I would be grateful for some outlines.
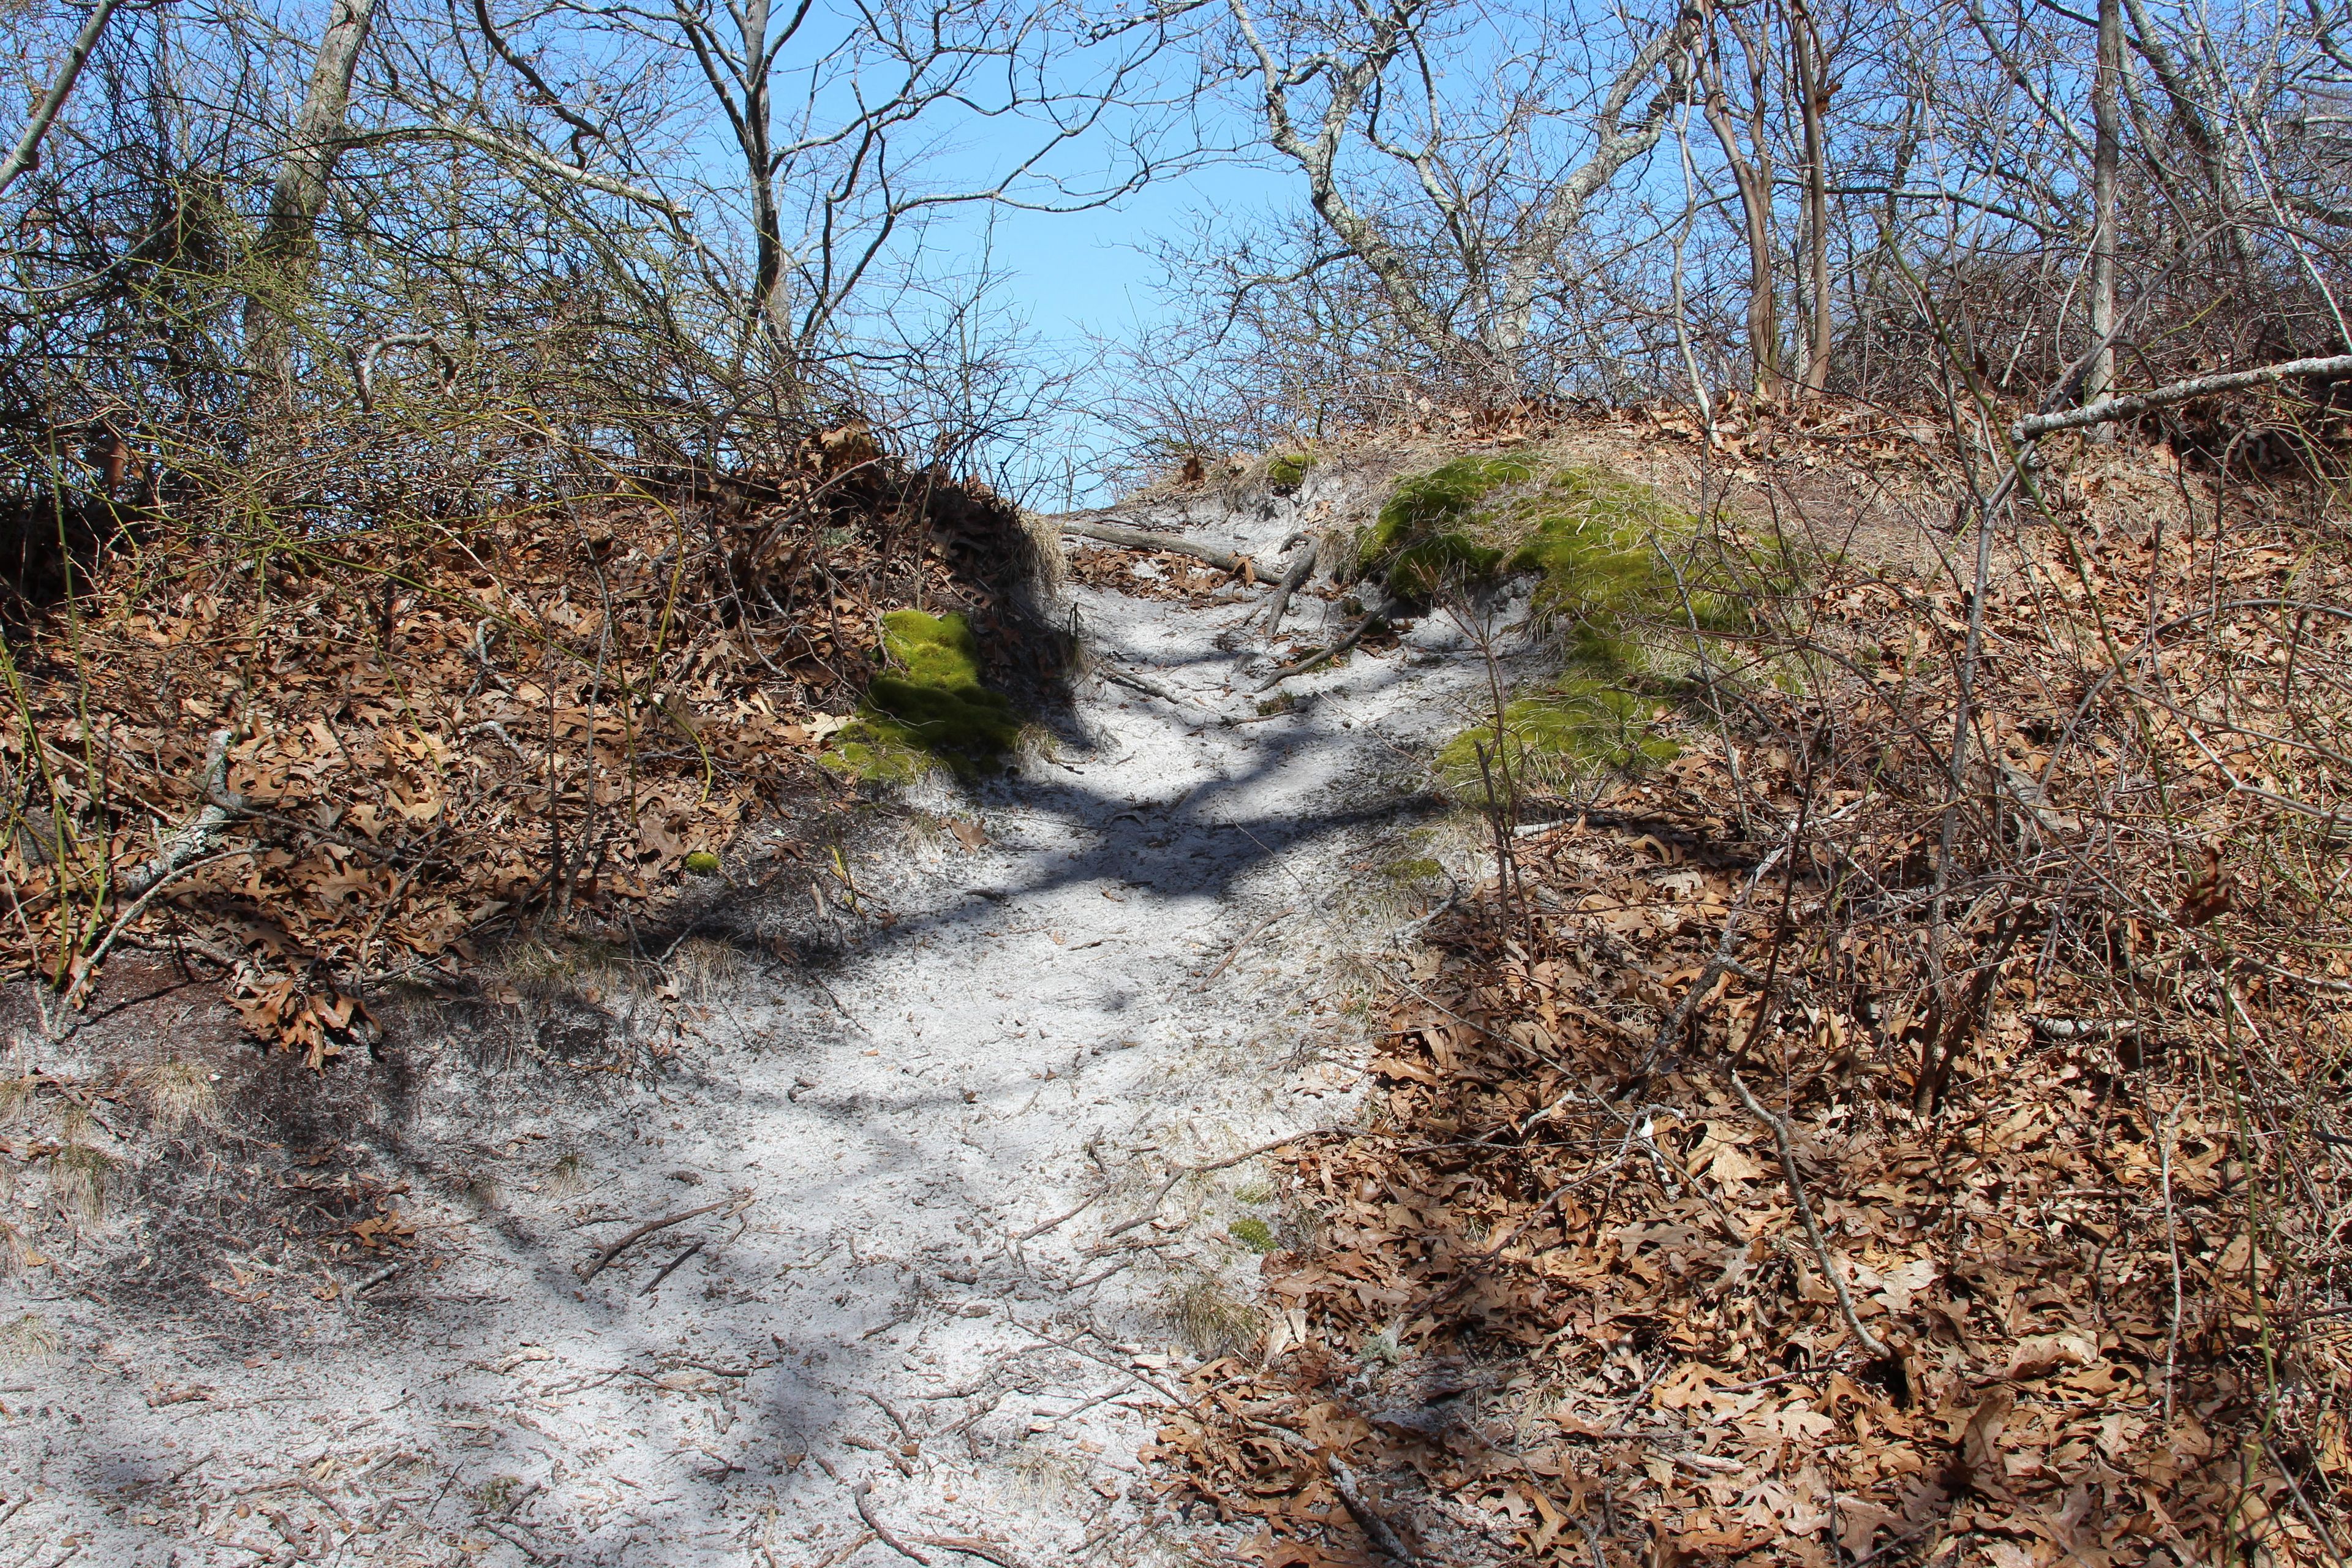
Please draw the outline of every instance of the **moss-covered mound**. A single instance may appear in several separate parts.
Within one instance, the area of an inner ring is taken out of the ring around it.
[[[954,613],[935,616],[918,610],[899,610],[884,616],[882,650],[887,668],[872,679],[856,721],[840,731],[827,763],[865,778],[905,783],[939,765],[966,774],[996,764],[1014,744],[1021,723],[1008,700],[982,685],[977,642],[964,616]]]
[[[1459,458],[1433,471],[1401,480],[1360,545],[1358,575],[1384,574],[1392,595],[1423,603],[1448,580],[1474,583],[1492,580],[1502,561],[1502,552],[1483,538],[1486,499],[1500,489],[1527,483],[1537,476],[1537,464],[1523,456]]]
[[[1651,488],[1591,466],[1576,466],[1553,473],[1539,491],[1516,503],[1514,520],[1524,531],[1504,570],[1533,574],[1538,578],[1533,611],[1568,640],[1573,662],[1605,670],[1628,670],[1642,663],[1642,652],[1630,638],[1633,624],[1648,621],[1686,622],[1695,614],[1703,626],[1720,620],[1726,605],[1686,572],[1679,578],[1667,563],[1667,552],[1681,550],[1699,530],[1699,520]]]
[[[1693,617],[1705,629],[1727,618],[1728,602],[1706,591],[1706,574],[1670,565],[1699,531],[1699,520],[1654,489],[1594,465],[1549,463],[1538,455],[1465,457],[1400,482],[1360,546],[1359,572],[1381,576],[1396,597],[1424,605],[1448,588],[1475,588],[1523,574],[1535,576],[1534,612],[1561,642],[1564,669],[1558,680],[1507,702],[1501,724],[1501,756],[1514,781],[1541,787],[1593,766],[1627,767],[1672,756],[1675,747],[1650,732],[1656,695],[1687,655],[1685,634]],[[1459,737],[1440,756],[1448,785],[1468,795],[1482,792],[1475,745],[1483,741],[1492,763],[1499,742],[1492,723]]]
[[[1445,585],[1475,587],[1523,573],[1539,576],[1536,608],[1544,616],[1580,621],[1612,620],[1636,603],[1673,598],[1675,584],[1658,562],[1658,549],[1691,537],[1698,520],[1652,489],[1592,465],[1545,466],[1528,456],[1466,457],[1400,482],[1359,547],[1359,574],[1381,574],[1396,595],[1423,604]]]

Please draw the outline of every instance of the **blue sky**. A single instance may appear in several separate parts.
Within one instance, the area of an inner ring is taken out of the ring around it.
[[[1304,197],[1296,172],[1261,156],[1255,163],[1232,158],[1152,183],[1118,205],[1068,215],[1000,209],[994,216],[996,260],[1017,276],[1013,293],[1029,307],[1036,325],[1059,336],[1065,326],[1112,330],[1139,312],[1156,313],[1152,297],[1160,268],[1149,252],[1156,240],[1190,232],[1196,214],[1235,216],[1275,209]]]
[[[1152,252],[1156,241],[1190,233],[1199,214],[1241,216],[1297,200],[1301,194],[1280,168],[1235,161],[1209,165],[1152,184],[1114,206],[1061,215],[1001,207],[986,213],[973,208],[940,234],[935,243],[970,245],[975,257],[985,242],[1001,281],[995,300],[1025,319],[1057,362],[1090,364],[1099,360],[1096,340],[1129,342],[1169,312],[1160,287],[1162,270]],[[1106,438],[1080,412],[1067,439],[1082,449]],[[1047,452],[1028,467],[1037,473],[1058,468],[1059,453]],[[1105,499],[1097,484],[1069,498],[1081,506]],[[1064,499],[1058,481],[1051,498],[1039,496],[1037,505],[1060,505]]]

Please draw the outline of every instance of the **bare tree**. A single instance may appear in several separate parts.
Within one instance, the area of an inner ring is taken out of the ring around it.
[[[308,279],[314,252],[314,227],[329,199],[329,183],[341,152],[353,79],[377,0],[334,0],[309,79],[308,90],[295,120],[272,189],[257,255],[265,274],[248,309],[249,357],[259,371],[282,384],[287,378],[287,316]]]
[[[1099,20],[1022,0],[887,0],[836,12],[806,4],[561,0],[509,24],[488,0],[474,0],[472,29],[485,51],[457,40],[451,66],[420,60],[399,87],[422,122],[386,134],[457,140],[513,168],[620,197],[670,222],[712,282],[734,296],[738,358],[755,348],[773,364],[805,368],[835,352],[853,318],[887,319],[887,308],[858,311],[852,301],[910,283],[897,261],[921,250],[929,223],[954,209],[1001,206],[1071,212],[1112,202],[1191,156],[1191,144],[1168,131],[1189,90],[1161,82],[1159,67],[1181,11]],[[604,86],[604,100],[685,127],[666,138],[642,123],[629,132],[557,79]],[[961,127],[988,124],[994,151],[982,169],[939,155]],[[685,150],[714,121],[731,153],[731,180]],[[634,92],[630,77],[666,84],[657,107]],[[1057,156],[1085,143],[1085,173],[1062,167]],[[501,75],[521,90],[499,91]]]
[[[1712,11],[1702,65],[1705,111],[1738,193],[1748,262],[1746,331],[1754,367],[1755,391],[1769,398],[1786,394],[1780,330],[1773,234],[1774,196],[1773,155],[1769,122],[1768,86],[1772,77],[1768,35],[1724,7]],[[1744,107],[1736,107],[1727,86],[1727,52],[1721,40],[1727,32],[1738,43],[1747,89]]]
[[[1834,88],[1825,43],[1815,15],[1804,0],[1788,0],[1786,14],[1793,81],[1802,129],[1805,233],[1808,275],[1806,363],[1801,385],[1807,395],[1818,395],[1827,385],[1834,339],[1833,307],[1830,265],[1830,224],[1827,116]]]
[[[1307,202],[1339,247],[1309,266],[1350,258],[1371,271],[1401,323],[1426,349],[1488,387],[1517,385],[1540,290],[1569,262],[1566,254],[1593,200],[1661,139],[1670,111],[1689,91],[1689,52],[1701,23],[1694,7],[1639,30],[1591,102],[1572,108],[1555,99],[1573,90],[1558,22],[1538,22],[1539,36],[1481,89],[1498,102],[1449,102],[1439,88],[1449,42],[1496,25],[1501,15],[1441,0],[1392,0],[1387,6],[1252,12],[1248,0],[1229,0],[1237,47],[1236,75],[1250,81],[1269,147],[1304,177]],[[1575,150],[1555,163],[1535,146],[1563,123]]]
[[[2118,189],[2122,134],[2119,104],[2123,67],[2123,30],[2120,0],[2099,0],[2096,61],[2093,95],[2095,131],[2095,217],[2090,284],[2090,330],[2096,342],[2084,384],[2084,401],[2095,402],[2107,395],[2114,385],[2115,355],[2112,340],[2116,329]]]

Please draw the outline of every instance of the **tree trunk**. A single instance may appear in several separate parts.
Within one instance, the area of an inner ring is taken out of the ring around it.
[[[765,326],[780,344],[792,342],[791,325],[783,314],[782,280],[783,248],[774,188],[769,65],[771,9],[768,0],[753,0],[740,12],[742,57],[744,67],[741,142],[751,189],[756,252],[751,321]]]
[[[276,179],[256,258],[260,271],[247,304],[247,360],[257,376],[273,379],[282,391],[290,385],[290,321],[308,282],[317,252],[315,226],[328,202],[330,181],[341,149],[352,80],[376,0],[334,0],[307,91]]]
[[[1807,171],[1806,195],[1811,300],[1811,337],[1802,386],[1803,395],[1809,397],[1825,391],[1833,345],[1833,334],[1828,247],[1829,222],[1824,121],[1831,93],[1819,30],[1801,0],[1790,5],[1790,26],[1801,106]]]
[[[2091,256],[2090,330],[2100,344],[2084,380],[2082,402],[2095,403],[2113,391],[2115,358],[2113,346],[2105,342],[2116,327],[2117,195],[2121,133],[2118,97],[2124,47],[2121,0],[2099,0],[2096,64],[2093,93],[2095,130],[2094,174],[2095,217]],[[2112,426],[2101,430],[2101,439],[2112,439]]]
[[[1743,148],[1724,88],[1720,40],[1710,39],[1705,110],[1738,188],[1750,262],[1750,281],[1747,324],[1755,370],[1755,391],[1761,396],[1776,400],[1785,395],[1786,383],[1781,365],[1771,233],[1771,167],[1766,124],[1761,53],[1754,40],[1739,33],[1750,64],[1750,126],[1754,149],[1753,159]]]

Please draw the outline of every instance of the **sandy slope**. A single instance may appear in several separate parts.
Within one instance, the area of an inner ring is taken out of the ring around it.
[[[0,1568],[78,1563],[878,1563],[898,1559],[878,1529],[931,1562],[1150,1562],[1183,1532],[1138,1502],[1135,1449],[1187,1355],[1171,1308],[1191,1301],[1193,1341],[1215,1338],[1218,1291],[1247,1293],[1255,1258],[1225,1234],[1235,1216],[1276,1217],[1252,1162],[1179,1184],[1150,1209],[1168,1173],[1353,1115],[1340,991],[1349,965],[1385,938],[1374,863],[1414,826],[1412,748],[1454,728],[1484,674],[1433,620],[1398,650],[1301,681],[1297,713],[1257,720],[1247,666],[1261,639],[1226,637],[1255,603],[1202,609],[1082,588],[1073,594],[1091,648],[1202,705],[1186,709],[1097,681],[1080,706],[1091,739],[967,800],[937,790],[914,804],[978,817],[988,841],[975,850],[942,832],[879,843],[854,870],[866,917],[837,909],[843,956],[813,974],[761,963],[712,981],[698,1040],[666,1078],[541,1103],[450,1058],[421,1068],[408,1143],[474,1152],[499,1184],[461,1201],[449,1163],[404,1199],[446,1263],[321,1306],[255,1251],[248,1283],[286,1326],[273,1349],[227,1352],[196,1323],[123,1310],[87,1270],[29,1271],[0,1289],[5,1317],[37,1310],[61,1340],[59,1354],[0,1363]],[[1322,475],[1296,501],[1196,509],[1195,535],[1273,560],[1300,523],[1361,502]],[[719,910],[712,929],[756,934],[811,916],[805,887],[783,881],[774,907]],[[583,1287],[577,1267],[644,1218],[722,1205],[644,1239]],[[577,1151],[583,1190],[549,1179],[549,1152]],[[1092,1198],[1081,1214],[1025,1241],[1011,1239]]]

